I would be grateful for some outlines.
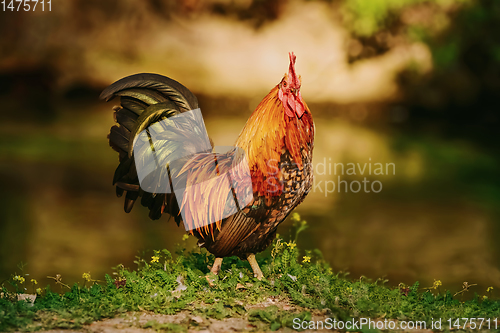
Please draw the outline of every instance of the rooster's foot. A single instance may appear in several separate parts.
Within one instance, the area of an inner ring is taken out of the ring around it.
[[[216,258],[213,265],[211,269],[211,273],[215,273],[213,274],[218,275],[219,271],[220,271],[223,258]]]
[[[263,276],[263,274],[255,258],[255,255],[253,254],[249,254],[247,257],[247,259],[251,266],[254,273],[254,278],[255,276],[258,280],[262,280]]]
[[[220,258],[216,258],[210,272],[211,273],[215,274],[213,275],[218,275],[219,272],[221,268],[222,260],[224,259]],[[210,274],[206,276],[206,278],[211,288],[215,286],[214,281],[210,276]]]

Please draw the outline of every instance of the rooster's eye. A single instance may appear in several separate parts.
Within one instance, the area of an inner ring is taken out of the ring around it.
[[[288,86],[287,85],[286,81],[284,81],[283,84],[284,87]]]

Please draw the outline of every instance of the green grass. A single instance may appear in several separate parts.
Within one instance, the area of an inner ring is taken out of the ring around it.
[[[131,270],[119,264],[111,275],[106,275],[103,281],[96,281],[88,274],[83,275],[84,283],[70,287],[56,282],[56,289],[67,290],[63,293],[56,292],[47,287],[41,290],[33,306],[25,301],[17,301],[16,293],[21,292],[26,282],[19,275],[2,285],[2,296],[0,300],[0,331],[18,330],[27,331],[56,328],[79,328],[94,321],[118,316],[131,311],[176,314],[183,310],[199,317],[221,319],[229,317],[243,317],[273,330],[283,327],[292,327],[294,317],[309,321],[312,313],[322,313],[338,320],[348,320],[352,318],[380,318],[400,320],[424,320],[430,325],[432,318],[472,318],[476,317],[491,318],[499,317],[500,302],[489,297],[475,295],[472,300],[462,301],[463,293],[455,296],[441,288],[440,282],[436,281],[432,288],[420,288],[418,281],[411,286],[388,287],[382,279],[374,281],[364,278],[350,280],[346,274],[334,273],[318,251],[307,251],[303,253],[295,246],[298,234],[307,227],[305,221],[300,221],[298,214],[294,214],[295,226],[295,239],[286,242],[278,236],[270,250],[261,255],[259,263],[266,277],[262,282],[252,277],[249,264],[235,257],[225,258],[219,276],[212,276],[215,286],[210,286],[206,276],[214,258],[204,250],[195,249],[188,252],[180,245],[175,256],[166,250],[156,251],[146,258],[136,258],[137,269]],[[142,326],[157,330],[186,331],[190,327],[196,326],[197,322],[189,321],[178,324],[161,324],[155,321],[150,321]],[[279,304],[294,304],[296,310],[286,311],[277,306],[250,310],[245,305],[262,303],[270,298],[280,300]]]

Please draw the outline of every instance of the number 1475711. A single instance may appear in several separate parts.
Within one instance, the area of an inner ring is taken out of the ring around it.
[[[51,0],[2,0],[0,2],[3,11],[34,11],[38,9],[43,11],[48,10],[46,11],[51,11]]]

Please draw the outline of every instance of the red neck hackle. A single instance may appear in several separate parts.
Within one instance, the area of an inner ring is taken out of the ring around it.
[[[300,76],[296,75],[295,66],[296,57],[293,52],[289,53],[290,61],[289,70],[282,80],[278,86],[279,88],[278,96],[283,105],[285,113],[289,117],[295,117],[295,115],[299,118],[301,118],[304,112],[304,103],[302,99],[300,91],[301,83]]]
[[[294,66],[295,56],[290,52],[290,64],[289,71],[280,83],[273,88],[257,107],[248,120],[238,138],[235,145],[244,149],[248,157],[254,192],[267,198],[281,195],[281,174],[280,168],[281,156],[287,151],[298,166],[302,168],[302,150],[312,145],[314,134],[314,126],[311,113],[307,105],[302,99],[300,92],[300,76],[296,75]]]

